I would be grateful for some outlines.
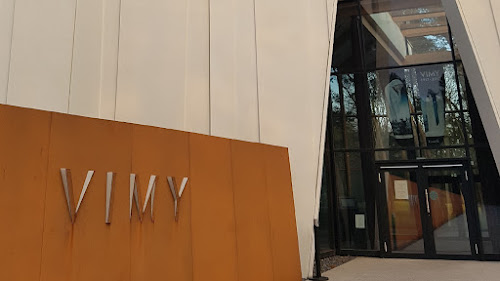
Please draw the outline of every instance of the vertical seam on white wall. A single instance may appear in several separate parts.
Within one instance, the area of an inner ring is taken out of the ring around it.
[[[78,0],[75,0],[74,17],[73,27],[72,44],[72,48],[70,65],[69,82],[68,94],[67,107],[67,113],[70,113],[70,107],[71,91],[73,76],[73,66],[75,47],[76,27],[77,18]]]
[[[238,67],[237,52],[238,48],[237,43],[237,32],[239,21],[238,22],[239,17],[238,4],[234,3],[241,0],[231,0],[231,5],[230,9],[228,9],[232,11],[232,17],[231,19],[232,27],[230,35],[232,45],[231,54],[232,54],[231,61],[232,65],[231,74],[231,87],[230,92],[232,104],[231,105],[232,107],[228,110],[232,110],[228,114],[223,117],[227,118],[231,118],[232,120],[230,127],[224,128],[225,126],[221,126],[221,127],[227,130],[224,135],[219,132],[219,136],[223,136],[232,138],[237,139],[245,139],[245,133],[243,133],[239,130],[240,126],[240,121],[245,120],[237,114],[238,110],[238,93],[236,93],[238,81],[237,82],[238,77],[237,73]]]
[[[106,2],[107,1],[102,1],[101,4],[101,21],[100,52],[100,67],[99,72],[100,70],[99,79],[99,91],[98,112],[98,117],[102,118],[102,110],[103,88],[103,76],[104,70],[103,72],[104,64],[104,49],[105,27]]]
[[[260,115],[261,117],[260,110],[260,98],[259,83],[258,52],[257,30],[256,9],[256,0],[253,0],[253,4],[254,8],[253,12],[254,22],[254,28],[255,56],[255,60],[256,82],[256,86],[257,108],[257,115],[258,137],[258,142],[262,142],[261,137],[261,124]]]
[[[498,28],[496,16],[493,8],[493,4],[492,4],[491,0],[489,0],[490,9],[492,13],[494,23],[495,27],[495,30],[497,34],[497,40],[500,44],[500,36],[499,38],[500,34]]]
[[[209,114],[208,118],[209,122],[209,135],[212,135],[212,113],[211,86],[211,36],[211,0],[208,0],[208,52],[208,98]]]
[[[10,40],[9,55],[7,71],[7,77],[5,91],[5,104],[8,104],[9,88],[11,67],[12,55],[12,50],[14,34],[14,28],[15,18],[16,6],[17,0],[14,0],[13,7],[12,16],[11,33]]]
[[[120,44],[121,32],[122,12],[122,0],[119,0],[119,6],[118,10],[119,15],[118,16],[118,31],[117,46],[116,63],[115,84],[114,103],[113,116],[113,120],[116,120],[117,106],[118,87],[119,73],[120,52]]]
[[[184,93],[183,98],[184,96],[183,117],[183,130],[188,131],[195,131],[193,126],[189,126],[187,119],[188,113],[188,102],[189,98],[188,95],[190,94],[187,87],[188,83],[188,74],[189,70],[188,63],[188,52],[189,48],[188,48],[190,24],[189,25],[190,16],[189,18],[190,12],[191,0],[187,0],[185,11],[185,43],[184,52],[185,50],[184,57]]]

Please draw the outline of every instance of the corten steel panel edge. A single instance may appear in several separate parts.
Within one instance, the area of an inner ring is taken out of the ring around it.
[[[18,108],[4,105],[0,105],[0,219],[5,227],[0,233],[0,280],[22,280],[32,281],[39,280],[40,273],[44,215],[46,182],[50,126],[50,113],[36,110]]]
[[[271,223],[271,244],[273,256],[273,272],[275,281],[284,280],[302,280],[296,223],[294,201],[292,189],[291,172],[290,170],[288,148],[279,147],[262,146],[263,154],[263,164],[265,167],[265,175],[267,186],[267,202],[269,205],[269,215]]]

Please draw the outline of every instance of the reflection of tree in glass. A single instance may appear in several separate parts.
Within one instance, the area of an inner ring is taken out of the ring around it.
[[[446,114],[445,118],[446,118],[445,141],[444,145],[464,145],[464,133],[463,131],[461,114],[458,112],[461,110],[460,105],[460,92],[457,86],[455,78],[455,70],[453,65],[449,64],[444,66],[444,74],[440,81],[440,85],[445,88],[446,105],[446,109],[449,113]]]
[[[356,102],[355,92],[356,94],[354,78],[354,74],[348,74],[346,75],[342,75],[342,91],[344,100],[345,114],[348,115],[355,115],[357,114],[356,105],[355,100]]]

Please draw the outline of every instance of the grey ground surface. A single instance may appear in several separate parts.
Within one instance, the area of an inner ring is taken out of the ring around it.
[[[360,280],[367,281],[428,281],[434,280],[441,281],[496,281],[500,280],[500,262],[461,261],[443,260],[402,259],[393,259],[371,258],[359,257],[322,274],[334,281],[356,281]]]
[[[332,257],[323,258],[321,261],[321,272],[325,272],[343,264],[350,261],[354,259],[356,257],[346,256],[330,256]],[[315,269],[314,267],[314,272],[316,272]]]

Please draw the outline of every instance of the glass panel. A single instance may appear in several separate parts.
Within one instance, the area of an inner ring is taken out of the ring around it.
[[[379,107],[385,105],[385,110],[390,120],[392,131],[392,136],[396,139],[401,140],[412,139],[413,135],[410,115],[410,111],[413,107],[407,89],[404,69],[396,69],[392,70],[385,70],[377,71],[377,76],[380,84],[383,90],[379,92],[379,100],[376,106]],[[383,110],[379,110],[380,112],[384,112]],[[384,102],[381,101],[382,98]]]
[[[336,116],[332,118],[333,124],[333,145],[334,149],[344,149],[345,147],[345,143],[344,122],[344,118]]]
[[[348,74],[346,75],[342,75],[342,89],[344,105],[344,113],[347,115],[356,115],[357,113],[356,102],[356,90],[354,78],[354,74]]]
[[[385,101],[384,97],[384,93],[381,87],[377,72],[367,72],[367,78],[369,91],[372,114],[378,116],[386,116],[387,114]]]
[[[371,203],[366,202],[365,189],[361,167],[361,157],[360,153],[335,153],[335,184],[338,196],[339,222],[340,245],[342,249],[374,250],[378,249],[379,245],[378,239],[376,233],[376,226],[374,198],[368,196],[368,200],[372,200]]]
[[[474,169],[474,182],[475,182],[478,206],[478,210],[483,241],[483,249],[486,254],[500,254],[500,189],[498,188],[500,185],[500,177],[493,156],[489,147],[476,147],[471,155],[474,157],[473,160],[479,169]]]
[[[324,253],[333,250],[333,235],[331,231],[332,229],[333,218],[330,215],[330,203],[329,188],[331,188],[330,177],[330,165],[325,164],[323,170],[323,177],[322,184],[320,201],[319,218],[319,224],[317,236],[320,253]],[[330,153],[325,151],[325,158],[328,158],[327,153]]]
[[[345,130],[346,142],[347,148],[359,148],[360,146],[359,137],[358,118],[352,117],[347,117],[346,120],[345,126]]]
[[[377,117],[373,119],[373,129],[375,144],[375,148],[386,148],[390,147],[390,134],[392,133],[392,129],[391,124],[388,117]]]
[[[423,3],[418,1],[384,0],[361,0],[361,6],[363,33],[365,44],[366,63],[368,68],[377,68],[439,62],[452,60],[451,49],[445,13],[440,0],[427,0]]]
[[[422,149],[421,156],[426,159],[433,159],[452,158],[465,158],[466,156],[466,152],[465,148],[447,148],[443,149]]]
[[[467,135],[468,139],[468,142],[471,146],[474,142],[472,126],[472,122],[471,117],[469,112],[464,112],[464,118]]]
[[[413,94],[412,73],[407,69],[400,68],[396,69],[382,70],[369,73],[367,76],[369,82],[371,107],[375,116],[373,121],[374,131],[375,148],[392,148],[401,147],[401,148],[418,146],[416,122],[412,115],[415,115],[415,100]],[[413,154],[410,159],[415,159],[416,155]]]
[[[445,95],[445,111],[457,111],[461,110],[460,103],[460,99],[463,99],[462,91],[459,92],[457,89],[457,85],[456,81],[455,70],[453,64],[443,64],[444,73]]]
[[[359,139],[358,118],[354,117],[333,117],[333,130],[334,148],[337,149],[354,148],[359,148]]]
[[[355,53],[355,48],[358,44],[356,39],[355,32],[356,23],[358,15],[358,10],[357,3],[339,3],[336,21],[334,45],[333,50],[333,54],[332,67],[335,72],[346,72],[360,70],[361,68],[358,62],[358,54]]]
[[[483,198],[481,183],[479,179],[474,185],[476,196],[478,213],[480,229],[481,234],[483,242],[483,249],[485,254],[494,254],[492,241],[489,234],[488,227],[486,209]],[[479,176],[476,170],[473,177],[479,177]]]
[[[385,185],[387,197],[387,201],[389,228],[392,251],[402,253],[424,253],[423,231],[421,221],[416,172],[407,170],[396,169],[384,172]]]
[[[442,144],[445,131],[445,77],[443,65],[432,65],[428,66],[415,67],[416,79],[412,81],[417,87],[416,91],[420,106],[418,112],[423,118],[423,128],[419,126],[422,146],[438,146]]]
[[[465,71],[463,66],[462,62],[457,62],[457,70],[459,79],[460,91],[462,100],[463,110],[468,110],[469,108],[467,100],[467,96],[466,91],[467,90],[466,83]]]
[[[460,113],[445,113],[446,124],[444,140],[444,145],[450,145],[448,146],[457,145],[464,145],[464,135],[462,118]]]
[[[434,240],[437,254],[448,254],[471,255],[471,250],[469,236],[467,219],[464,199],[461,192],[462,179],[458,170],[437,170],[426,170],[428,177],[428,182],[427,195],[431,212]]]
[[[341,110],[341,102],[339,86],[338,80],[337,76],[332,74],[330,78],[330,92],[332,105],[332,109],[331,109],[333,114],[336,115],[340,114]]]

